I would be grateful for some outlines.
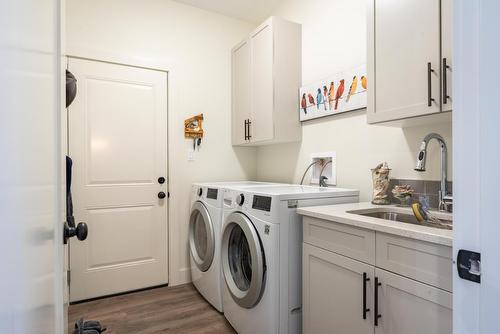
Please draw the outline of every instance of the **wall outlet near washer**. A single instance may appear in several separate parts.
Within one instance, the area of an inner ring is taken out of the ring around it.
[[[324,160],[327,164],[326,166],[318,163],[311,167],[312,171],[311,179],[310,184],[319,184],[319,178],[322,168],[323,170],[322,176],[327,177],[326,184],[330,186],[336,186],[337,182],[336,175],[336,152],[330,151],[332,152],[327,152],[311,153],[311,163],[321,160]]]

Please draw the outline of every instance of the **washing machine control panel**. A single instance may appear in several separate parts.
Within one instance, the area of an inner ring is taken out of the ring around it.
[[[271,210],[271,204],[272,198],[268,196],[266,196],[254,195],[253,198],[252,209],[260,210],[270,212]]]

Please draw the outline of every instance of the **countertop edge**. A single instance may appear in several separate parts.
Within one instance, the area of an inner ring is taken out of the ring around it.
[[[442,245],[452,247],[453,243],[453,238],[451,237],[408,228],[403,228],[396,226],[389,226],[375,222],[367,222],[360,219],[355,219],[343,216],[346,215],[352,215],[346,212],[332,213],[325,213],[319,212],[313,207],[306,207],[302,208],[297,208],[297,213],[304,216],[325,220],[361,228],[399,236],[411,239],[424,241]]]

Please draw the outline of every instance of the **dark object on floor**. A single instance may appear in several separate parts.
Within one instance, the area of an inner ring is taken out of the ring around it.
[[[76,96],[77,90],[77,81],[75,77],[70,71],[66,70],[66,109],[72,103]]]
[[[83,320],[85,319],[81,318],[75,323],[75,329],[74,334],[98,334],[102,333],[107,330],[106,329],[106,328],[101,326],[100,322],[96,321],[85,321]]]

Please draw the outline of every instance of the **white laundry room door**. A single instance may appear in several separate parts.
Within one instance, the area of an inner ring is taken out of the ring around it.
[[[76,223],[85,222],[88,226],[88,238],[84,241],[70,240],[70,266],[71,272],[70,295],[71,302],[165,284],[168,282],[167,231],[167,87],[167,72],[75,58],[69,58],[68,69],[77,78],[77,95],[68,112],[69,124],[69,154],[73,161],[72,196]]]

